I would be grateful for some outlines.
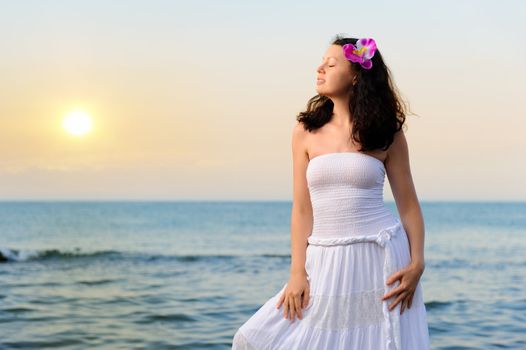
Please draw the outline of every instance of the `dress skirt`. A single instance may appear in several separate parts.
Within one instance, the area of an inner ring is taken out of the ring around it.
[[[400,316],[401,302],[390,312],[387,307],[395,300],[396,295],[382,302],[381,297],[400,284],[398,280],[388,286],[385,282],[388,277],[400,269],[408,265],[411,261],[408,237],[400,221],[396,218],[396,223],[374,234],[337,237],[310,236],[307,248],[305,267],[310,287],[310,303],[302,311],[303,319],[295,318],[293,322],[284,317],[284,305],[277,309],[276,305],[287,284],[259,308],[234,334],[232,350],[292,350],[296,349],[329,350],[429,350],[429,335],[422,289],[420,281],[414,294],[411,308],[406,308]]]

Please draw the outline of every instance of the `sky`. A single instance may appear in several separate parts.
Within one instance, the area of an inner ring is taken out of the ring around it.
[[[335,34],[374,38],[400,92],[414,114],[407,115],[406,133],[413,179],[419,200],[485,201],[490,200],[526,200],[526,164],[522,161],[526,148],[525,66],[526,2],[449,0],[436,2],[402,1],[200,1],[84,1],[2,0],[0,4],[0,45],[2,49],[0,89],[0,200],[292,200],[291,131],[298,113],[304,110],[309,99],[315,95],[316,68]],[[75,137],[62,129],[63,118],[75,109],[90,113],[94,129],[83,137]],[[394,199],[386,176],[383,199]]]

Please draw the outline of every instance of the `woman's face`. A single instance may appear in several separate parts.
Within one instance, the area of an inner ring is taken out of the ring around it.
[[[348,94],[352,85],[354,74],[351,69],[351,62],[346,59],[343,52],[342,46],[338,45],[331,45],[326,51],[322,59],[322,63],[317,67],[317,74],[316,91],[321,95],[329,97],[344,96]]]

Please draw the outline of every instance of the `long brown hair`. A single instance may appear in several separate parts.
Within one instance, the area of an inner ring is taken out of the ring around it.
[[[406,119],[406,106],[392,80],[389,68],[385,65],[380,52],[377,48],[372,60],[372,69],[363,69],[359,63],[348,61],[356,75],[356,84],[350,88],[351,90],[349,105],[350,112],[352,116],[352,130],[351,137],[360,144],[362,152],[379,149],[387,150],[393,141],[395,133],[401,129]],[[297,121],[303,123],[304,129],[310,131],[320,128],[332,119],[333,103],[328,97],[317,94],[308,101],[306,111],[301,112],[296,116]],[[349,42],[356,46],[357,38],[348,38],[337,35],[331,44],[343,46]]]

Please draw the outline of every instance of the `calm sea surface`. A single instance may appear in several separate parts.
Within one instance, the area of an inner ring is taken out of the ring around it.
[[[232,336],[239,326],[287,282],[290,262],[290,202],[0,202],[0,349],[230,349]],[[526,349],[526,203],[421,202],[426,225],[425,248],[426,269],[422,278],[432,349]],[[387,206],[397,215],[395,204],[387,201]]]

